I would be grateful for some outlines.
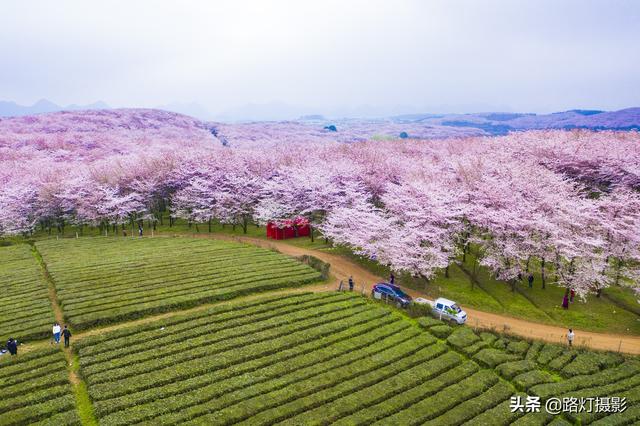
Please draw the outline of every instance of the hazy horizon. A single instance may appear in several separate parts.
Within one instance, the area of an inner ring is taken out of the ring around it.
[[[102,100],[112,107],[153,107],[199,108],[212,117],[241,118],[257,106],[285,114],[322,114],[330,116],[379,116],[410,113],[460,113],[490,111],[546,113],[574,109],[616,110],[640,105],[640,58],[636,51],[640,34],[640,3],[632,1],[460,1],[329,1],[311,4],[291,1],[259,2],[255,1],[170,3],[149,1],[96,3],[72,0],[52,3],[44,1],[5,4],[0,19],[0,51],[6,59],[0,71],[0,98],[28,106],[43,98],[60,105],[89,104]]]

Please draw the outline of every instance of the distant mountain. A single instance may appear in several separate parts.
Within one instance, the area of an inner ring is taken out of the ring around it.
[[[0,117],[14,117],[61,111],[91,110],[104,109],[110,109],[109,105],[101,101],[86,105],[78,105],[74,104],[66,106],[60,106],[46,99],[42,99],[30,106],[20,105],[11,101],[0,101]]]
[[[479,134],[500,135],[514,131],[540,129],[573,129],[610,130],[640,130],[640,108],[628,108],[622,110],[609,112],[597,110],[573,110],[549,114],[517,113],[502,113],[498,112],[484,113],[431,115],[427,114],[415,114],[390,117],[396,123],[419,123],[428,125],[463,128],[475,131]]]

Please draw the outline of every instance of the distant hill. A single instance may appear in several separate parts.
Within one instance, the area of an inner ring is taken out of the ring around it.
[[[97,110],[102,109],[110,109],[109,105],[101,101],[86,105],[81,105],[73,104],[66,106],[60,106],[46,99],[42,99],[30,106],[20,105],[11,101],[0,101],[0,117],[16,117],[61,111]]]
[[[391,117],[391,120],[397,123],[419,123],[440,126],[474,129],[479,134],[499,135],[514,131],[538,129],[573,129],[578,128],[596,130],[640,130],[640,108],[636,107],[610,112],[595,110],[573,110],[549,114],[517,113],[502,113],[498,112],[465,114],[450,114],[438,115],[420,114],[406,115]]]

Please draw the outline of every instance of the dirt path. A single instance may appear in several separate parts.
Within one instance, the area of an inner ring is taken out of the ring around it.
[[[353,262],[341,256],[328,253],[322,251],[302,248],[278,241],[247,237],[214,234],[214,238],[243,242],[262,247],[275,249],[284,254],[292,256],[311,255],[331,264],[331,272],[335,280],[326,285],[311,288],[315,291],[331,290],[337,288],[337,284],[341,279],[345,282],[351,274],[356,284],[356,290],[361,291],[364,285],[364,291],[368,294],[373,284],[387,280],[370,272]],[[468,325],[475,328],[491,329],[524,337],[538,339],[555,343],[566,343],[566,329],[528,321],[512,317],[465,308],[468,315]],[[640,354],[640,337],[598,333],[575,329],[575,345],[601,350],[619,351],[632,354]],[[411,289],[403,289],[413,297],[426,297],[422,293]]]

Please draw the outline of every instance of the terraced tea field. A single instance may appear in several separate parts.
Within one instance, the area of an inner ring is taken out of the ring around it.
[[[123,321],[153,313],[188,307],[204,303],[227,299],[250,293],[286,287],[292,287],[320,280],[320,273],[306,265],[272,251],[230,242],[184,238],[127,239],[85,238],[84,239],[48,240],[35,244],[47,266],[48,271],[55,284],[58,296],[66,317],[77,330],[101,324]]]
[[[342,424],[346,425],[397,424],[545,424],[555,419],[547,414],[510,413],[509,398],[517,394],[548,396],[625,396],[630,407],[623,413],[574,414],[561,420],[621,424],[639,421],[640,361],[615,354],[583,352],[556,346],[505,338],[489,333],[474,333],[470,328],[450,328],[436,320],[422,319],[417,323],[399,313],[357,296],[337,293],[323,293],[262,298],[242,303],[227,303],[200,312],[135,327],[125,327],[111,333],[88,337],[78,344],[82,376],[86,380],[96,415],[101,425],[156,424]]]
[[[75,402],[63,353],[57,347],[20,355],[16,357],[12,357],[8,354],[0,356],[0,383],[2,383],[2,397],[0,401],[0,425],[20,425],[24,424],[45,425],[80,425],[80,420],[76,411]]]
[[[20,342],[38,338],[45,338],[49,336],[54,317],[50,301],[48,297],[48,289],[40,268],[28,245],[24,244],[14,246],[0,247],[0,307],[0,339],[5,343],[9,337],[19,338]]]

